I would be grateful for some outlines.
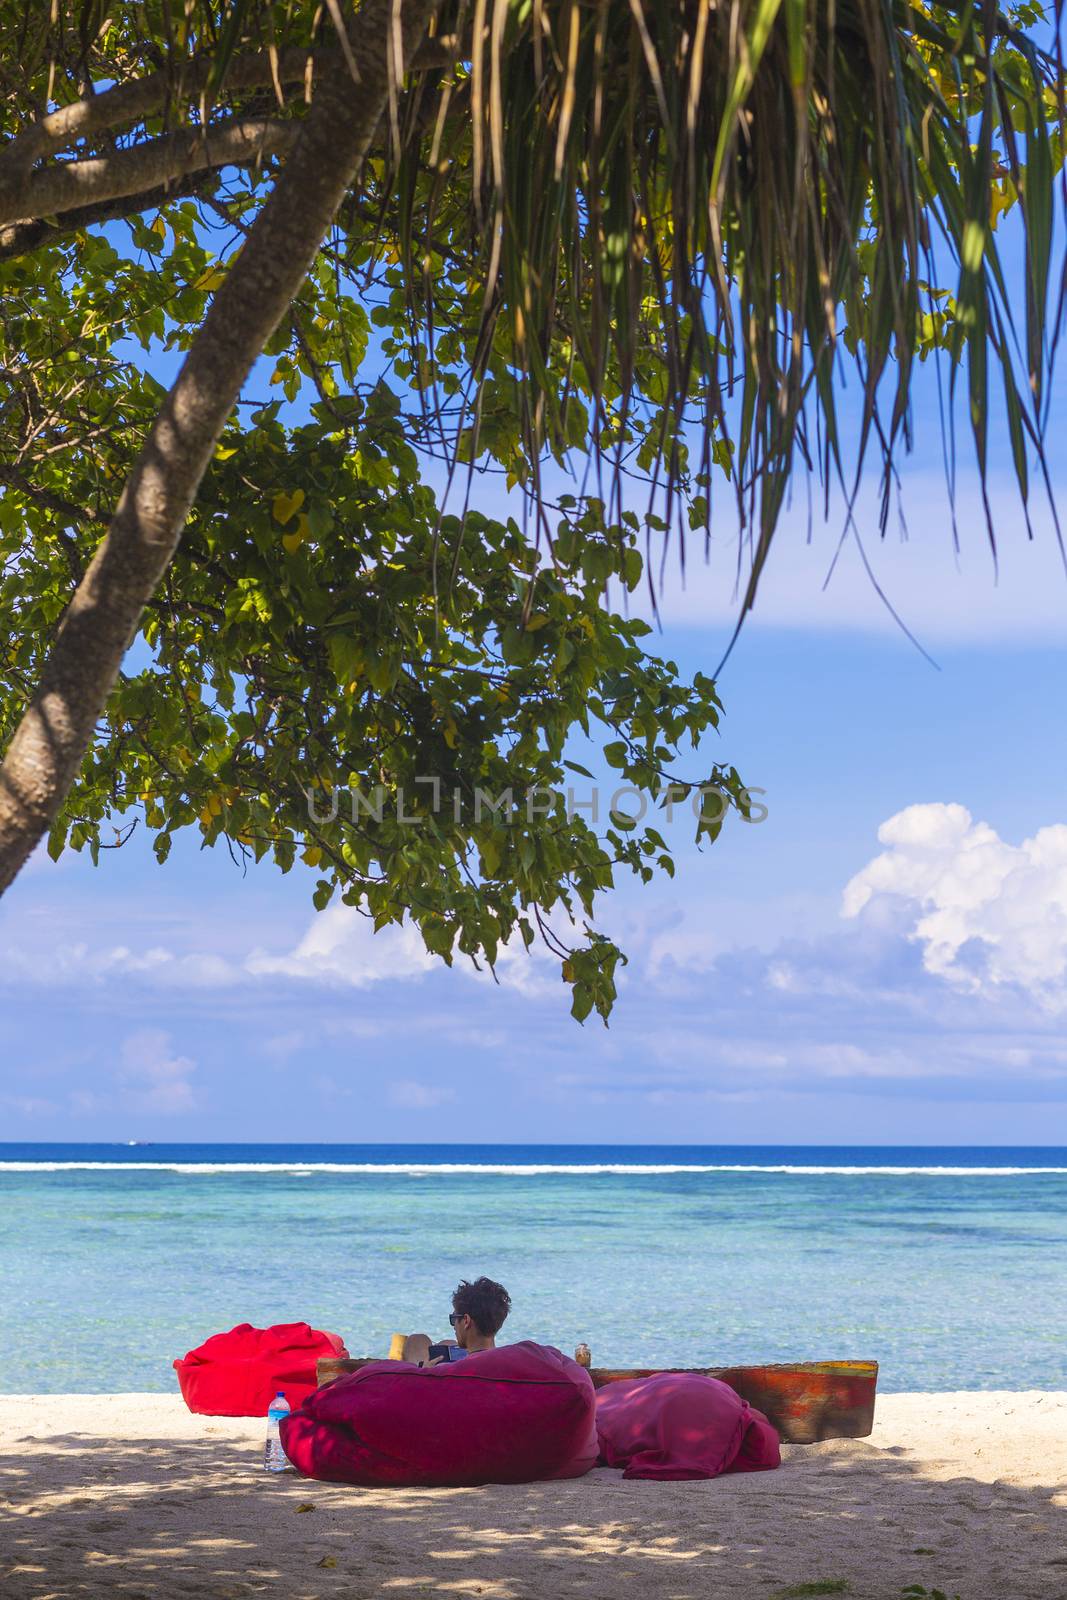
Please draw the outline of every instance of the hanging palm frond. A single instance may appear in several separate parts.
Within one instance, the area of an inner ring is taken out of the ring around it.
[[[476,459],[508,425],[516,434],[509,469],[542,514],[544,458],[585,454],[612,522],[634,514],[634,476],[644,481],[646,530],[709,526],[713,461],[728,471],[751,548],[744,607],[751,605],[796,462],[840,483],[851,506],[864,462],[876,455],[886,504],[898,454],[909,445],[909,400],[916,361],[935,350],[965,397],[984,490],[990,413],[1003,411],[1024,506],[1033,462],[1042,470],[1050,371],[1063,309],[1063,127],[1062,0],[1051,19],[1034,6],[887,0],[442,0],[405,84],[397,82],[377,143],[343,214],[351,261],[396,259],[421,396],[454,463]],[[79,153],[136,149],[184,124],[214,129],[218,162],[285,155],[325,54],[344,52],[357,93],[361,8],[346,0],[191,0],[122,6],[86,0],[68,6],[3,5],[4,28],[21,61],[7,96],[7,124],[17,129],[42,102],[83,104]],[[37,127],[22,136],[25,159],[68,180],[68,153]],[[996,220],[1012,209],[1024,264],[1016,284],[1000,254]],[[85,83],[103,75],[130,97],[116,111],[83,96]],[[839,375],[858,371],[862,405],[839,417]],[[13,167],[10,148],[0,169],[0,199]]]
[[[417,334],[449,320],[469,332],[462,351],[474,374],[460,432],[476,430],[487,384],[513,383],[531,492],[538,494],[538,461],[578,443],[609,473],[616,517],[623,510],[623,467],[643,442],[652,526],[670,529],[683,482],[705,515],[712,454],[727,467],[754,544],[744,606],[750,607],[797,457],[840,481],[850,501],[873,441],[887,495],[897,453],[909,443],[909,397],[916,360],[937,346],[965,379],[971,428],[984,488],[991,373],[999,373],[1020,492],[1028,499],[1028,456],[1041,454],[1052,350],[1062,310],[1062,264],[1052,273],[1063,120],[1063,61],[1033,43],[1037,9],[864,0],[478,0],[450,20],[464,41],[452,72],[420,82],[392,178],[404,200],[402,235]],[[1014,294],[994,230],[998,214],[1019,197],[1025,290]],[[442,234],[474,248],[456,274],[438,257],[421,272],[411,240]],[[862,407],[850,434],[838,418],[837,376],[847,364],[860,372]],[[588,426],[574,429],[573,403],[589,401]],[[698,472],[685,466],[694,439],[702,451]]]

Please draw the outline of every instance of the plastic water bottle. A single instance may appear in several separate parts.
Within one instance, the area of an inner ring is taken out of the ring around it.
[[[280,1435],[280,1423],[282,1418],[290,1413],[290,1407],[283,1392],[279,1391],[271,1403],[267,1413],[267,1431],[265,1449],[265,1469],[271,1472],[281,1472],[289,1469],[290,1464],[283,1450]]]

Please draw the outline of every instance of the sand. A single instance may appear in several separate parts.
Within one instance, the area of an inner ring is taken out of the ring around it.
[[[862,1600],[898,1600],[911,1584],[968,1600],[1067,1600],[1067,1392],[880,1396],[872,1439],[787,1448],[780,1471],[692,1483],[627,1482],[606,1468],[571,1483],[465,1490],[365,1491],[262,1472],[263,1423],[191,1417],[176,1396],[0,1396],[0,1595],[5,1600],[277,1596],[279,1600],[484,1596],[486,1600],[751,1600],[840,1593]]]

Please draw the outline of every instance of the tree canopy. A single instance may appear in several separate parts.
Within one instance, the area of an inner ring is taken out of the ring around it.
[[[382,923],[413,917],[431,951],[492,961],[508,938],[556,942],[577,1016],[610,1009],[619,952],[591,923],[594,900],[618,868],[674,870],[663,834],[622,814],[587,820],[567,807],[568,735],[590,734],[621,782],[650,797],[674,777],[711,788],[698,831],[714,839],[728,805],[748,814],[747,791],[729,763],[676,767],[721,710],[710,679],[685,684],[617,606],[652,574],[666,541],[698,538],[710,526],[716,478],[751,532],[750,605],[792,473],[817,467],[851,496],[872,444],[886,492],[908,429],[914,362],[932,353],[963,384],[982,478],[995,373],[1024,504],[1041,449],[1063,286],[1056,241],[1064,74],[1037,46],[1037,9],[804,0],[594,0],[372,0],[190,4],[0,6],[5,66],[0,178],[0,614],[10,621],[0,719],[0,890],[40,838],[98,852],[143,816],[163,860],[177,829],[313,872],[316,905],[338,893]],[[502,522],[478,510],[475,472],[489,466],[524,497],[525,514]],[[1021,298],[1000,260],[996,222],[1010,210],[1024,239]],[[837,373],[858,371],[863,402],[854,440],[838,423]],[[580,936],[559,945],[554,908],[579,911]],[[238,398],[259,357],[271,402]],[[450,480],[446,496],[424,481],[435,457]],[[508,821],[483,798],[510,793],[518,811]],[[152,373],[182,359],[169,392]]]

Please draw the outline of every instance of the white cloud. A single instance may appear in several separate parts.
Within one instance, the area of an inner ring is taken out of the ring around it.
[[[373,1017],[366,1014],[353,1014],[318,1016],[318,1025],[327,1036],[363,1040],[379,1039],[392,1033],[402,1020],[409,1025],[417,1020],[422,1013],[414,1013],[400,1020],[390,1011],[385,1015]]]
[[[53,1101],[38,1097],[7,1094],[0,1094],[0,1107],[27,1117],[31,1117],[53,1113],[57,1108]]]
[[[294,1029],[280,1034],[273,1035],[265,1040],[262,1046],[263,1054],[279,1062],[287,1061],[306,1047],[310,1041],[306,1032],[301,1029]]]
[[[372,921],[354,907],[338,905],[316,914],[295,949],[286,954],[272,955],[257,949],[244,961],[245,971],[256,976],[272,976],[365,988],[382,981],[413,979],[443,968],[440,958],[427,951],[417,927],[411,923],[387,925],[375,934]],[[560,992],[560,962],[538,941],[528,953],[518,934],[499,949],[495,970],[495,982],[528,998],[538,999]],[[467,957],[456,953],[453,971],[493,983],[494,977],[482,959],[476,968]]]
[[[316,914],[295,950],[279,956],[256,950],[246,959],[245,968],[251,975],[266,975],[338,983],[361,989],[387,979],[418,977],[440,964],[426,949],[417,928],[411,925],[388,925],[375,934],[373,922],[356,909],[340,905]]]
[[[705,971],[713,965],[715,958],[727,945],[716,928],[698,921],[677,905],[667,910],[659,909],[658,926],[654,922],[655,908],[650,908],[650,915],[644,929],[643,976],[659,988],[668,987],[673,976]],[[628,953],[636,946],[632,935],[625,947]]]
[[[921,946],[925,970],[975,994],[990,994],[1014,984],[1054,1010],[1067,1005],[1067,824],[1047,826],[1017,846],[1006,842],[986,822],[976,822],[963,805],[935,803],[910,806],[881,825],[878,838],[886,848],[853,877],[844,891],[842,910],[846,917],[877,914],[888,905],[906,908],[908,936]]]
[[[126,945],[92,944],[86,941],[49,945],[46,951],[28,940],[21,945],[9,944],[3,950],[5,977],[23,982],[48,985],[98,983],[117,978],[138,977],[158,986],[182,989],[223,988],[233,983],[240,974],[231,962],[213,953],[190,952],[180,955],[163,946],[155,945],[143,950],[134,950]]]
[[[501,1029],[490,1029],[471,1026],[453,1019],[445,1019],[440,1026],[438,1036],[444,1038],[451,1044],[473,1049],[499,1052],[508,1046],[508,1035]]]
[[[158,1029],[145,1029],[131,1035],[122,1044],[120,1063],[115,1075],[119,1083],[125,1087],[127,1100],[134,1110],[165,1115],[178,1114],[196,1109],[196,1095],[189,1079],[195,1071],[195,1063],[189,1058],[172,1054],[169,1035]]]
[[[329,1106],[337,1106],[342,1102],[352,1098],[354,1091],[352,1085],[340,1081],[330,1074],[320,1073],[313,1078],[313,1086],[322,1102]]]
[[[354,907],[338,905],[313,914],[295,948],[270,951],[260,946],[242,954],[230,929],[221,928],[230,950],[174,949],[159,942],[137,947],[104,938],[55,944],[51,925],[39,918],[17,941],[10,936],[0,947],[0,983],[4,988],[31,983],[34,987],[95,988],[130,980],[149,989],[181,992],[254,990],[256,980],[285,980],[331,988],[365,989],[389,981],[410,981],[444,970],[442,960],[428,951],[415,924],[390,924],[375,932],[372,920]],[[473,980],[497,984],[533,1000],[559,995],[561,984],[559,960],[538,939],[529,953],[518,935],[499,949],[494,975],[481,959],[478,966],[457,952],[453,970]],[[300,1041],[285,1032],[270,1047],[280,1057],[292,1053]],[[382,1033],[383,1023],[351,1023],[368,1037]],[[190,940],[204,937],[203,921],[184,932]]]
[[[517,933],[498,950],[495,967],[492,973],[480,958],[477,969],[464,957],[457,958],[457,969],[475,978],[482,978],[518,993],[528,999],[558,998],[562,991],[561,960],[538,937],[528,951],[521,936]]]
[[[455,1089],[449,1086],[431,1084],[408,1079],[404,1079],[391,1084],[388,1091],[388,1100],[390,1105],[398,1109],[420,1111],[431,1110],[456,1099]]]

